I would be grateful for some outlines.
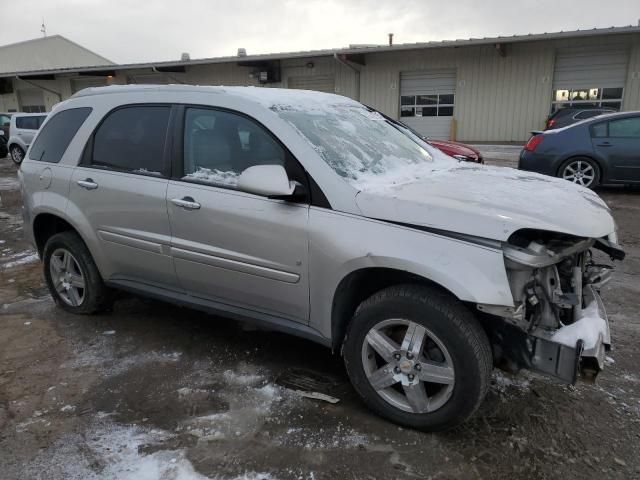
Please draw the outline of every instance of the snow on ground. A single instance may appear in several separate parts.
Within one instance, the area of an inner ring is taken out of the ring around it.
[[[4,263],[0,264],[0,270],[7,270],[18,266],[36,262],[39,261],[39,257],[37,253],[32,250],[26,250],[16,253],[12,254],[8,251],[4,252],[0,260],[4,261]]]
[[[67,480],[204,480],[210,478],[196,472],[183,449],[157,450],[152,453],[145,453],[145,447],[158,445],[174,436],[169,432],[129,425],[118,425],[105,421],[98,421],[83,435],[67,434],[39,455],[27,468],[27,478],[41,478],[42,472],[47,472],[47,478],[63,478]],[[232,477],[220,476],[212,477],[218,480],[276,480],[269,473],[248,472],[240,476]]]

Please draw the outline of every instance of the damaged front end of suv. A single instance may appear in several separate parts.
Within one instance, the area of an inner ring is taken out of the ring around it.
[[[599,264],[594,257],[594,250],[601,250],[612,260],[622,260],[625,254],[618,245],[614,233],[606,238],[593,239],[531,229],[515,231],[502,246],[506,271],[514,301],[514,307],[506,307],[478,304],[477,309],[482,312],[491,337],[497,366],[511,371],[527,368],[551,375],[572,384],[578,380],[593,381],[604,365],[605,353],[611,346],[608,320],[600,295],[600,288],[610,280],[611,265]]]

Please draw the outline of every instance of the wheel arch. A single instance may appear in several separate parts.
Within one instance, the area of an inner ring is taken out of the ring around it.
[[[46,243],[51,236],[64,231],[73,231],[79,235],[82,238],[77,229],[69,222],[57,214],[49,212],[41,212],[34,217],[33,224],[33,238],[39,255],[42,256]]]
[[[365,300],[380,290],[394,285],[407,284],[427,285],[445,292],[453,297],[458,298],[455,294],[442,285],[430,279],[408,271],[386,267],[365,267],[353,271],[346,275],[338,284],[333,296],[331,312],[331,342],[333,351],[340,351],[347,327],[359,305]]]

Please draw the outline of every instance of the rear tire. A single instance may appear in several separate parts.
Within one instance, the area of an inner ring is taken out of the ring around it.
[[[575,157],[564,162],[559,169],[558,173],[558,177],[562,178],[576,184],[593,189],[599,185],[601,176],[598,164],[593,160],[587,157]]]
[[[80,237],[75,232],[67,231],[53,235],[47,242],[43,252],[44,274],[47,285],[52,296],[57,305],[67,311],[77,314],[91,314],[108,309],[112,303],[112,292],[104,283],[88,249]]]
[[[24,159],[25,152],[18,146],[12,146],[10,150],[11,157],[13,161],[16,165],[20,165]]]
[[[416,285],[391,286],[375,294],[360,305],[348,327],[343,344],[344,361],[353,386],[368,406],[379,415],[400,425],[427,431],[439,431],[451,428],[467,420],[479,407],[488,389],[493,363],[490,345],[486,334],[470,311],[451,295],[435,288]]]

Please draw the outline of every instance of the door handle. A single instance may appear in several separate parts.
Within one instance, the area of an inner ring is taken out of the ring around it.
[[[197,202],[190,196],[186,196],[182,198],[175,198],[171,200],[173,204],[179,207],[189,210],[195,210],[200,209],[201,205]]]
[[[604,147],[610,147],[612,146],[611,143],[607,142],[602,142],[604,143],[597,144],[597,146]]]
[[[91,178],[88,178],[84,180],[78,180],[77,183],[79,186],[88,190],[93,190],[98,188],[98,184],[94,182]]]

